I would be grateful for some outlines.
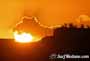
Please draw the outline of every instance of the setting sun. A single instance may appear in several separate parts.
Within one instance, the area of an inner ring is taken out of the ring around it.
[[[24,32],[19,34],[16,30],[14,33],[14,38],[16,42],[26,43],[31,42],[32,42],[33,38],[33,36],[31,34],[27,33]]]

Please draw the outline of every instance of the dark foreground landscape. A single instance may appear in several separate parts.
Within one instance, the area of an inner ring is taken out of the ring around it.
[[[33,43],[25,43],[27,44],[21,43],[17,43],[12,39],[0,39],[0,61],[55,61],[60,60],[58,61],[62,60],[62,61],[66,59],[57,59],[54,57],[51,58],[50,56],[53,54],[69,54],[84,55],[89,55],[90,53],[90,28],[88,27],[89,28],[84,28],[83,26],[80,28],[73,27],[71,24],[69,28],[68,28],[65,26],[58,28],[54,30],[54,35],[52,36],[48,36],[42,39],[41,41]],[[81,60],[88,60],[86,59],[80,59]],[[78,59],[75,59],[73,60],[78,60],[80,60]],[[72,60],[74,59],[71,59],[70,60],[74,61]]]

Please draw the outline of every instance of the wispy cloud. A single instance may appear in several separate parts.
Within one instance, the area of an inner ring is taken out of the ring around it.
[[[88,25],[90,22],[90,16],[86,15],[80,15],[76,20],[77,23],[82,24]]]

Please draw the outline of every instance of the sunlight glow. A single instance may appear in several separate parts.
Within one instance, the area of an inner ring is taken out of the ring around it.
[[[27,43],[32,42],[33,38],[34,37],[30,34],[24,32],[20,34],[16,31],[14,33],[14,37],[16,42]]]

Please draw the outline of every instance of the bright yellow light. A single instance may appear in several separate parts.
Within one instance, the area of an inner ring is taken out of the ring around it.
[[[31,34],[27,33],[24,32],[20,34],[16,31],[14,33],[14,37],[16,42],[27,43],[32,42],[33,38],[33,36]]]

